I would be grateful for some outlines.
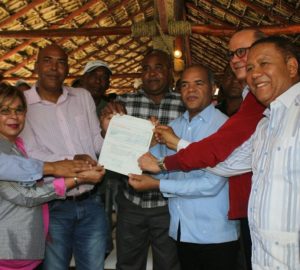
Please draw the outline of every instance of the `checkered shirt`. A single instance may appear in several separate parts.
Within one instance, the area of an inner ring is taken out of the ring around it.
[[[183,105],[179,94],[174,92],[168,92],[162,100],[160,104],[154,104],[154,102],[148,98],[143,90],[139,90],[138,92],[118,96],[117,100],[123,102],[129,115],[145,119],[149,119],[150,116],[154,116],[158,118],[159,122],[162,124],[167,124],[171,121],[180,116],[185,110]],[[128,177],[123,177],[125,183],[123,191],[126,198],[135,204],[143,208],[151,208],[163,206],[167,205],[167,201],[162,195],[159,191],[135,192],[128,184]]]

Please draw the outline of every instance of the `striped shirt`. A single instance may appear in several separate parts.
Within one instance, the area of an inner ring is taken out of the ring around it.
[[[253,269],[286,269],[293,270],[300,269],[299,254],[300,210],[300,92],[300,83],[297,83],[270,104],[270,108],[265,111],[265,116],[260,122],[253,136],[241,146],[235,150],[226,161],[217,165],[212,171],[225,176],[241,174],[252,169],[253,173],[251,194],[249,200],[248,213],[252,242],[252,259]]]
[[[167,124],[182,114],[185,110],[183,105],[179,94],[174,92],[170,92],[166,93],[165,97],[161,100],[160,104],[155,104],[152,100],[148,98],[143,90],[139,90],[138,92],[131,94],[126,94],[118,97],[117,100],[123,102],[129,115],[145,119],[149,119],[150,116],[154,116],[158,119],[161,124]],[[127,177],[123,177],[125,185],[124,190],[124,194],[126,198],[135,204],[141,207],[146,208],[150,208],[168,205],[166,200],[159,191],[155,191],[137,192],[127,184]]]

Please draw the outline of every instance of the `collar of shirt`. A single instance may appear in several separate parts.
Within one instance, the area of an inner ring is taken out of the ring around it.
[[[50,101],[44,100],[42,100],[39,94],[38,94],[36,85],[35,84],[32,88],[27,91],[25,91],[25,95],[27,99],[28,105],[43,102],[47,103]],[[59,98],[57,102],[58,104],[64,102],[67,98],[68,95],[75,95],[75,94],[72,90],[72,88],[66,86],[62,86],[63,90],[63,92],[61,96]]]
[[[250,90],[249,86],[247,85],[246,85],[243,90],[242,93],[242,97],[244,101],[245,99],[248,94]]]
[[[293,104],[291,103],[293,103],[299,99],[300,91],[300,82],[295,84],[282,94],[278,97],[276,99],[274,102],[274,103],[277,101],[281,102],[282,104],[288,108]],[[273,101],[271,104],[272,105]]]
[[[298,104],[300,104],[300,83],[296,83],[286,91],[278,97],[270,104],[269,108],[266,109],[263,114],[267,117],[269,118],[270,116],[271,110],[273,110],[277,107],[282,105],[286,107],[287,108],[291,107],[293,103]]]
[[[193,121],[193,119],[196,119],[200,118],[205,122],[209,122],[213,114],[214,106],[211,104],[208,106],[203,110],[193,117],[191,121],[189,119],[189,112],[187,111],[181,116],[189,122]]]

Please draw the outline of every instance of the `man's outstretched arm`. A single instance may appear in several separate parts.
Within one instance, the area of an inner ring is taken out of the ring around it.
[[[254,132],[258,123],[262,119],[265,107],[259,103],[253,95],[249,93],[243,103],[239,111],[226,122],[217,132],[201,141],[192,143],[186,148],[181,150],[174,155],[166,157],[164,160],[164,164],[167,170],[189,170],[208,167],[213,167],[220,162],[224,161],[232,152],[235,149],[248,139]]]
[[[263,112],[265,109],[255,98],[251,93],[249,93],[243,103],[239,111],[233,116],[214,134],[200,141],[189,144],[186,148],[171,156],[166,156],[163,162],[158,162],[158,160],[149,153],[144,154],[143,156],[139,158],[139,166],[145,171],[157,173],[163,168],[170,170],[181,170],[185,171],[209,167],[213,167],[220,162],[224,161],[232,152],[244,142],[249,139],[254,132],[258,123],[263,116]],[[178,145],[171,148],[176,149]]]

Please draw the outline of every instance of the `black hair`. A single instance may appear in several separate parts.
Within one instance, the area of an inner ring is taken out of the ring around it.
[[[144,59],[150,56],[155,55],[159,56],[159,57],[164,59],[166,61],[167,65],[168,68],[172,68],[173,63],[172,62],[171,55],[166,52],[162,50],[158,49],[152,49],[148,52],[147,52],[144,58]]]
[[[297,58],[296,59],[298,63],[298,75],[300,75],[300,48],[298,47],[289,40],[283,37],[279,36],[271,36],[255,41],[251,47],[251,48],[261,44],[269,43],[274,45],[282,54],[284,57],[286,61],[291,57]]]

